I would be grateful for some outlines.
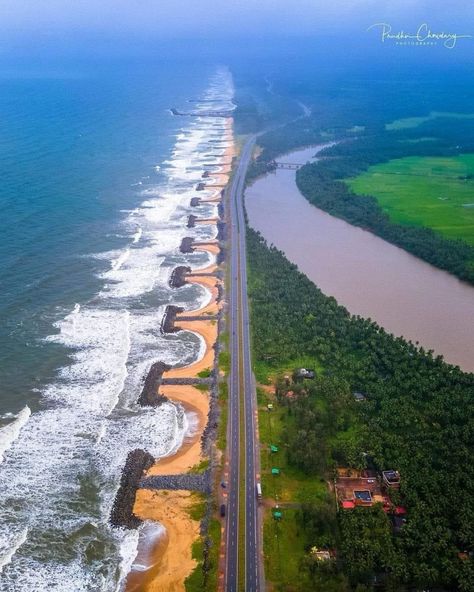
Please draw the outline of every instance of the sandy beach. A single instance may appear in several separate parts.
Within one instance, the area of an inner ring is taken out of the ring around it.
[[[217,241],[213,242],[209,241],[204,244],[196,244],[192,246],[196,250],[201,250],[206,251],[214,255],[216,255],[220,252],[219,246]]]
[[[221,189],[226,185],[228,176],[228,173],[224,170],[223,172],[212,174],[212,179],[215,179],[215,183],[209,184],[206,187],[210,189],[215,187],[216,188]]]
[[[206,346],[204,356],[189,366],[174,368],[165,374],[165,378],[172,378],[195,377],[202,371],[208,369],[212,369],[215,353],[213,347],[217,339],[218,328],[217,321],[213,320],[207,321],[203,320],[189,321],[179,321],[178,317],[178,326],[183,330],[188,330],[201,335],[204,339]]]
[[[186,386],[166,385],[161,387],[160,392],[170,400],[177,402],[183,405],[187,412],[192,412],[197,416],[198,420],[197,426],[193,426],[192,433],[186,437],[182,445],[178,451],[172,455],[160,458],[150,469],[146,475],[178,474],[186,472],[200,463],[202,459],[201,450],[201,436],[206,424],[209,411],[209,393],[206,391],[201,391],[192,386]]]
[[[186,278],[188,283],[194,283],[202,285],[211,292],[211,299],[209,303],[201,309],[192,311],[187,311],[182,314],[188,317],[192,316],[217,315],[221,304],[217,302],[218,290],[216,285],[220,281],[214,276],[210,275],[208,276],[189,276]],[[215,264],[201,271],[200,273],[212,273],[218,268]],[[179,318],[179,313],[176,318],[176,324],[180,327]]]
[[[151,568],[144,572],[131,572],[127,581],[127,592],[182,592],[184,588],[184,581],[196,566],[196,562],[192,557],[192,545],[199,535],[199,521],[191,519],[190,511],[195,502],[195,494],[188,491],[158,491],[138,490],[135,503],[134,511],[136,515],[144,520],[152,520],[160,523],[166,530],[166,535],[161,538],[152,553],[154,558]]]
[[[134,513],[143,520],[157,521],[166,529],[166,533],[149,553],[151,567],[144,572],[132,571],[127,579],[126,592],[181,592],[185,590],[184,581],[197,565],[191,555],[192,545],[199,535],[199,522],[191,519],[190,512],[195,495],[188,491],[152,491],[140,489],[137,493],[134,509]],[[161,458],[149,469],[148,475],[170,475],[188,472],[202,461],[201,438],[206,425],[209,411],[209,393],[198,389],[193,386],[163,385],[159,391],[170,400],[183,405],[187,413],[193,414],[198,420],[177,451],[169,456]],[[178,314],[175,323],[183,330],[189,330],[203,337],[205,344],[204,356],[187,366],[174,368],[165,374],[166,378],[196,377],[203,370],[212,369],[215,355],[214,345],[218,336],[218,325],[216,319],[188,321],[180,321]],[[211,292],[211,300],[204,308],[186,312],[181,316],[217,315],[219,309],[217,284],[219,280],[214,275],[194,277],[190,274],[186,281],[200,284]],[[220,172],[210,176],[215,185],[225,185],[228,181],[231,164],[225,164]],[[218,241],[210,241],[194,248],[216,255],[220,252]],[[223,159],[223,163],[231,163],[234,155],[234,145],[227,148]],[[205,268],[192,270],[196,273],[214,273],[218,266],[213,262]],[[227,120],[227,140],[232,141],[232,120]],[[220,201],[221,187],[216,187],[216,192],[210,199]],[[204,223],[217,223],[217,218]]]
[[[207,218],[199,219],[199,218],[195,220],[195,224],[205,225],[208,224],[217,224],[217,223],[219,220],[219,218]]]

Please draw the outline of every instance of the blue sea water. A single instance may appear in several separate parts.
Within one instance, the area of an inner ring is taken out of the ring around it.
[[[165,305],[171,301],[190,309],[204,302],[210,295],[194,284],[173,292],[167,284],[174,265],[183,264],[198,268],[210,263],[206,253],[180,254],[178,246],[185,235],[212,238],[214,227],[185,228],[191,198],[204,170],[218,170],[224,151],[215,147],[215,141],[227,138],[222,118],[172,116],[169,107],[184,109],[232,108],[232,77],[226,68],[210,65],[197,68],[183,61],[145,66],[116,65],[108,69],[84,65],[45,71],[40,68],[19,76],[0,71],[0,193],[1,215],[0,267],[0,506],[0,590],[16,591],[71,590],[119,590],[133,560],[139,533],[111,529],[107,520],[127,453],[134,448],[145,448],[158,457],[179,446],[190,420],[179,406],[166,404],[156,410],[139,408],[136,404],[141,382],[151,364],[158,359],[173,364],[190,363],[202,350],[202,339],[191,333],[160,335],[160,323]],[[201,205],[195,213],[206,216],[215,214],[214,205]]]
[[[185,69],[177,76],[169,65],[152,72],[133,73],[128,70],[116,73],[77,71],[19,79],[0,78],[0,168],[2,175],[0,190],[2,237],[0,248],[0,275],[2,283],[0,294],[0,340],[2,355],[0,359],[0,411],[20,410],[27,401],[33,404],[37,397],[31,394],[31,387],[42,385],[46,373],[51,373],[57,365],[51,358],[61,354],[37,339],[50,333],[52,320],[63,310],[71,310],[75,303],[91,297],[100,288],[101,282],[96,273],[102,266],[91,254],[124,246],[128,239],[116,226],[123,208],[132,208],[142,199],[134,184],[148,176],[151,182],[160,182],[160,176],[153,168],[168,156],[182,122],[170,116],[168,107],[185,104],[187,99],[207,85],[206,73],[196,73]]]

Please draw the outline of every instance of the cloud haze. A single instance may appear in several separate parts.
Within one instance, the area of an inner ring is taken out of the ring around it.
[[[200,36],[218,30],[239,35],[264,33],[299,34],[309,35],[334,30],[349,29],[377,21],[389,19],[401,24],[422,19],[437,25],[443,23],[447,25],[472,23],[474,14],[473,5],[465,0],[455,0],[449,3],[435,0],[326,0],[231,0],[218,2],[213,0],[3,0],[0,4],[0,20],[4,35],[13,36],[33,32],[41,33],[93,31],[115,35],[128,33],[167,37],[172,36]]]

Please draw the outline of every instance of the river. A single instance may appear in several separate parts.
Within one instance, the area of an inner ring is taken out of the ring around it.
[[[466,371],[474,371],[474,288],[445,272],[368,232],[330,215],[310,204],[297,189],[294,170],[279,169],[254,182],[246,191],[246,206],[250,225],[279,249],[328,296],[332,296],[352,313],[374,320],[389,332],[413,341],[444,356],[447,362],[458,365]],[[280,158],[280,162],[299,163],[310,161],[317,152],[318,146],[292,152]]]

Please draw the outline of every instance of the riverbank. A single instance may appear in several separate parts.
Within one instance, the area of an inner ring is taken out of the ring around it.
[[[148,555],[147,570],[132,570],[127,580],[126,591],[131,592],[141,590],[148,592],[185,591],[185,580],[198,565],[192,554],[192,548],[199,535],[200,522],[191,516],[195,495],[188,491],[153,491],[139,488],[135,501],[134,512],[141,520],[158,522],[165,528],[162,534],[153,544],[153,548],[146,553],[139,546],[138,555]],[[180,447],[172,454],[161,458],[147,471],[146,475],[176,475],[197,470],[206,459],[202,450],[202,440],[210,410],[210,392],[191,385],[164,385],[158,389],[162,395],[185,409],[190,427]],[[177,315],[175,325],[182,330],[195,332],[203,340],[202,355],[195,361],[187,366],[175,367],[164,374],[164,379],[196,378],[205,371],[212,370],[215,356],[214,346],[218,337],[218,324],[215,318],[220,308],[217,272],[218,265],[214,261],[204,268],[194,269],[185,282],[199,284],[211,293],[210,300],[200,309],[185,312]],[[227,129],[225,139],[230,142],[222,158],[223,163],[217,173],[208,175],[205,180],[211,190],[215,184],[216,188],[209,198],[218,203],[222,198],[222,186],[228,182],[234,150],[232,139],[232,120],[226,120]],[[212,259],[217,259],[220,249],[218,241],[194,246],[209,253]],[[217,224],[217,218],[206,220],[206,224]],[[200,318],[194,320],[180,320],[180,316]],[[210,319],[201,319],[208,314]]]
[[[474,362],[470,353],[474,350],[474,337],[466,319],[474,317],[474,289],[446,272],[434,267],[399,248],[368,232],[330,215],[310,204],[301,194],[296,185],[294,170],[278,170],[255,181],[246,191],[246,207],[250,225],[272,243],[326,294],[333,297],[353,314],[373,319],[388,331],[413,341],[444,356],[447,362],[458,365],[465,371],[474,371]],[[313,158],[318,147],[291,152],[283,157],[284,162],[303,163]]]

